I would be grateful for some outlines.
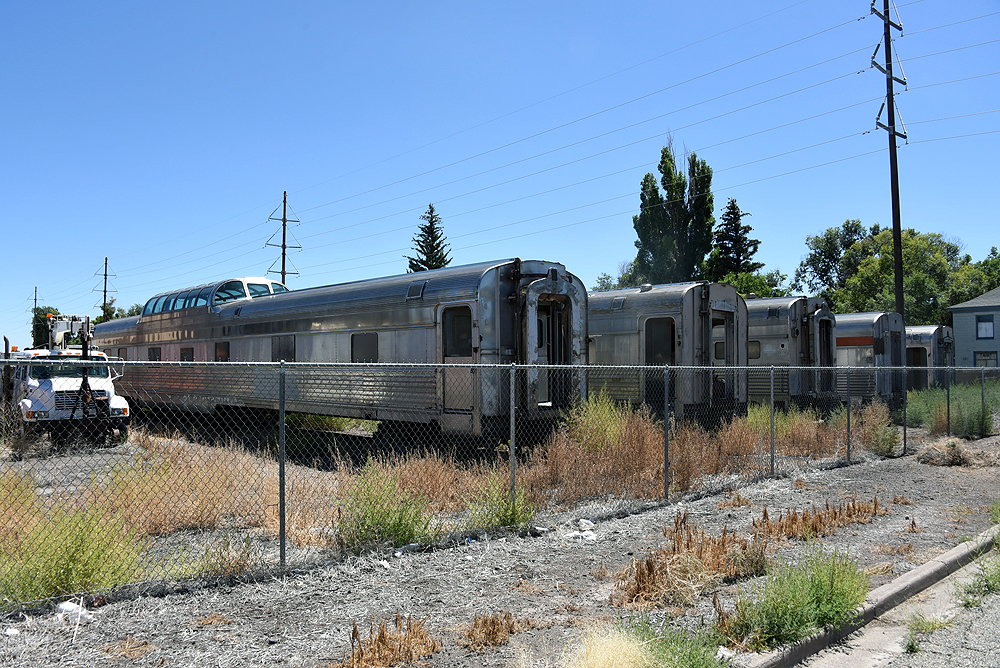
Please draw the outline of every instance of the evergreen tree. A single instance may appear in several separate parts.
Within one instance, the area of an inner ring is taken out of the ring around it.
[[[752,214],[741,211],[735,199],[729,198],[726,208],[715,231],[714,246],[706,263],[704,277],[712,281],[720,281],[728,274],[753,274],[763,267],[763,263],[753,262],[752,259],[758,250],[760,241],[748,238],[753,227],[742,224],[742,218]]]
[[[687,281],[698,277],[706,255],[711,251],[712,241],[714,200],[711,190],[712,169],[693,153],[687,157],[687,179],[677,167],[672,146],[670,143],[662,149],[658,169],[661,175],[662,195],[653,174],[649,173],[642,180],[640,196],[641,212],[632,219],[638,238],[635,243],[638,253],[633,265],[633,281],[656,284]]]
[[[451,261],[440,217],[435,210],[433,204],[429,204],[427,211],[419,218],[425,222],[419,225],[417,235],[412,238],[416,257],[404,256],[409,260],[408,273],[445,267]]]

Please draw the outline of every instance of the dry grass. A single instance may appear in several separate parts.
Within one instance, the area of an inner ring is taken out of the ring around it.
[[[510,636],[515,633],[533,628],[534,624],[528,618],[517,619],[508,611],[498,613],[488,614],[481,616],[477,613],[469,626],[461,631],[462,638],[459,642],[470,650],[480,653],[488,648],[507,644]]]
[[[158,648],[145,640],[139,640],[129,635],[123,640],[108,644],[103,647],[103,651],[115,659],[139,659]]]
[[[731,490],[730,494],[728,498],[718,503],[717,506],[719,509],[728,508],[734,508],[746,506],[754,507],[754,504],[749,500],[742,496],[739,490]]]
[[[920,533],[925,530],[921,528],[916,523],[915,519],[911,519],[910,524],[904,529],[904,533]]]
[[[904,495],[895,495],[892,501],[893,504],[900,505],[915,505],[915,502],[909,499]]]
[[[586,635],[579,646],[564,654],[559,663],[560,668],[617,668],[627,666],[631,668],[643,668],[654,665],[654,660],[647,643],[612,628],[592,628]],[[529,665],[525,658],[520,665],[525,666]]]
[[[415,620],[409,616],[404,620],[398,612],[392,629],[383,619],[377,624],[371,622],[367,639],[363,638],[355,621],[351,635],[351,655],[341,663],[330,664],[330,668],[361,668],[394,666],[402,664],[422,663],[420,659],[430,656],[441,649],[440,641],[430,636],[424,627],[425,620]]]
[[[707,534],[694,523],[688,524],[687,514],[677,513],[673,526],[663,527],[667,542],[641,559],[633,559],[632,563],[617,574],[616,588],[611,597],[611,604],[628,607],[641,607],[652,603],[664,605],[690,605],[705,587],[720,579],[733,579],[762,574],[766,567],[767,540],[756,540],[729,532],[725,528],[719,537]]]
[[[914,553],[913,543],[905,543],[899,546],[881,545],[878,546],[873,550],[878,553],[899,556],[912,556]]]
[[[886,509],[880,505],[876,496],[871,502],[859,501],[855,498],[832,508],[828,501],[824,509],[819,510],[814,506],[801,512],[792,509],[780,514],[777,520],[770,519],[767,508],[763,508],[762,518],[754,520],[752,532],[755,536],[768,539],[796,538],[801,539],[828,535],[850,524],[871,522],[875,516],[887,513]]]

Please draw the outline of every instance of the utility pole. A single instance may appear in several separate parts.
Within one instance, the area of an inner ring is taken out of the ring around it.
[[[108,319],[107,312],[107,289],[108,267],[108,258],[105,256],[104,264],[103,289],[102,310],[101,315],[104,320]]]
[[[871,12],[883,20],[884,25],[885,67],[881,66],[875,59],[878,47],[872,57],[872,65],[886,75],[887,95],[883,108],[887,111],[887,125],[876,119],[876,125],[889,133],[889,144],[891,192],[893,230],[895,289],[895,309],[905,320],[903,290],[903,272],[897,155],[896,136],[906,139],[906,134],[896,130],[896,116],[894,102],[893,81],[906,86],[906,79],[893,76],[891,48],[891,29],[894,28],[902,32],[902,26],[891,21],[889,0],[883,0],[883,10],[881,14],[875,7],[876,0],[872,0]]]
[[[37,295],[37,286],[35,286],[34,291],[34,306],[32,312],[33,316],[32,321],[31,336],[32,344],[30,345],[34,346],[34,335],[35,331],[36,321],[38,317],[38,309],[37,304],[38,300]]]
[[[282,217],[279,219],[274,217],[275,210],[268,220],[282,221],[282,241],[280,246],[281,250],[281,283],[285,285],[286,279],[286,254],[288,248],[301,248],[301,246],[288,246],[287,241],[287,223],[292,222],[296,223],[301,222],[296,218],[289,219],[287,213],[287,191],[284,191],[282,209]],[[266,245],[271,246],[278,246],[269,241]],[[270,269],[268,273],[277,273]],[[296,274],[299,272],[292,272],[291,273]]]

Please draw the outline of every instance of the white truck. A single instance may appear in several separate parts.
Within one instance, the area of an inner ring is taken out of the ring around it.
[[[120,377],[103,352],[89,350],[90,330],[89,317],[57,315],[49,317],[50,342],[47,348],[35,348],[9,353],[9,359],[22,362],[5,369],[4,380],[8,382],[4,394],[16,409],[20,441],[23,445],[34,435],[47,431],[54,446],[82,437],[93,442],[126,441],[131,417],[128,401],[116,393],[114,380]],[[66,343],[69,336],[80,335],[81,345],[72,347]],[[101,363],[93,365],[85,364],[89,360]]]

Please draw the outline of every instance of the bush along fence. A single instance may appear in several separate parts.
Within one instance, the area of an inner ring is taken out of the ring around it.
[[[144,362],[59,362],[4,360],[4,397],[0,439],[0,611],[13,611],[67,595],[103,595],[125,588],[162,587],[169,583],[257,574],[330,559],[342,553],[386,546],[402,549],[492,527],[526,528],[537,512],[597,501],[622,505],[665,502],[674,495],[697,489],[718,489],[779,473],[791,464],[906,454],[908,427],[936,434],[980,436],[994,433],[1000,406],[1000,378],[995,369],[950,369],[925,372],[922,381],[909,369],[814,369],[779,367],[630,367]],[[88,377],[114,377],[114,392],[128,401],[128,415],[111,414],[111,398],[83,387],[84,368]]]

